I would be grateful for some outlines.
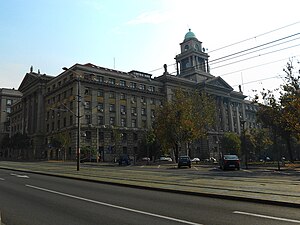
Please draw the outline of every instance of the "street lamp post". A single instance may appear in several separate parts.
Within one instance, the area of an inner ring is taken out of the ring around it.
[[[245,141],[245,126],[246,120],[245,120],[241,118],[240,122],[242,126],[242,149],[245,153],[245,164],[247,170],[248,168],[248,152],[246,148]]]
[[[80,104],[81,100],[80,91],[80,79],[78,73],[77,76],[77,114],[74,115],[77,117],[77,147],[76,151],[77,163],[77,171],[79,171],[80,167],[80,116],[81,118],[80,111]],[[72,70],[65,67],[61,68],[66,71]],[[75,73],[77,72],[72,71]]]

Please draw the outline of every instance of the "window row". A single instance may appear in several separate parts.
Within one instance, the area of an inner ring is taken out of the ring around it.
[[[155,92],[156,91],[156,87],[149,85],[150,86],[146,86],[145,84],[139,84],[135,82],[129,82],[125,80],[120,79],[118,83],[115,78],[109,78],[106,80],[105,81],[104,76],[91,74],[84,74],[84,79],[87,80],[92,80],[96,82],[103,83],[107,83],[113,85],[117,85],[121,87],[127,87],[135,89],[146,90],[151,92]]]

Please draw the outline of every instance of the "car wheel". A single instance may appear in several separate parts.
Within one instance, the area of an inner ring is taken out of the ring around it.
[[[240,170],[240,167],[237,167],[237,170]]]

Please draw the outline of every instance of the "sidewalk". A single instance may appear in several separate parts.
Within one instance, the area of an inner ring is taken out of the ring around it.
[[[220,171],[214,171],[214,168],[210,168],[198,166],[191,169],[176,170],[174,165],[150,166],[142,166],[120,167],[102,163],[87,163],[81,164],[80,171],[76,171],[76,163],[72,162],[16,162],[0,161],[0,168],[16,170],[22,172],[30,172],[92,181],[113,184],[165,191],[195,195],[256,202],[296,207],[300,207],[300,171],[294,170],[292,172],[287,169],[280,172],[276,171],[271,168],[257,168],[241,171],[228,171],[228,173]]]

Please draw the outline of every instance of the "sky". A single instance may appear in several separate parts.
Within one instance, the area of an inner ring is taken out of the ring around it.
[[[210,56],[209,61],[212,75],[221,77],[238,92],[238,85],[242,85],[242,89],[245,95],[254,96],[253,90],[272,89],[284,83],[283,78],[284,74],[283,69],[288,61],[292,59],[295,65],[300,58],[300,0],[275,1],[271,0],[205,0],[105,0],[0,0],[0,88],[18,88],[26,74],[32,65],[35,72],[56,76],[61,73],[63,67],[70,67],[77,63],[81,64],[90,63],[103,67],[127,72],[134,70],[150,73],[155,77],[163,74],[163,63],[168,65],[168,72],[175,75],[174,57],[180,53],[180,46],[189,28],[194,33]]]

